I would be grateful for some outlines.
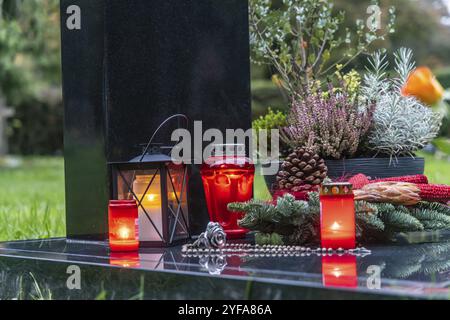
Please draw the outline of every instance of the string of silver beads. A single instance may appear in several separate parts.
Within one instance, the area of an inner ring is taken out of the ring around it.
[[[317,248],[313,248],[301,246],[269,245],[256,245],[237,243],[230,243],[221,248],[200,248],[191,244],[185,245],[182,248],[182,255],[189,257],[210,256],[238,256],[269,257],[309,256],[313,255],[322,256],[329,256],[336,255],[340,256],[345,255],[351,255],[363,257],[371,254],[371,251],[363,247],[359,247],[355,249],[347,249]]]

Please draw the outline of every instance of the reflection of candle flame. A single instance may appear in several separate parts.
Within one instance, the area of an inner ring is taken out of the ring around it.
[[[123,227],[119,229],[118,234],[119,232],[119,237],[123,239],[128,239],[130,235],[130,231],[127,227]]]
[[[341,227],[339,223],[336,222],[335,221],[331,227],[332,228],[330,229],[335,231],[340,229]]]

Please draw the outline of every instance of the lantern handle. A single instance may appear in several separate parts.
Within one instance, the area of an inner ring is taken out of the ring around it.
[[[149,149],[151,144],[159,131],[170,121],[173,119],[178,118],[182,118],[186,120],[186,128],[188,128],[189,120],[189,119],[186,115],[182,114],[176,114],[169,117],[161,123],[158,127],[154,132],[152,136],[146,146],[141,157],[139,162],[142,162]]]

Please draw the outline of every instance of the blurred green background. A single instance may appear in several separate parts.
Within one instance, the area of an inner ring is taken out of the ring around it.
[[[6,240],[58,236],[64,236],[64,182],[62,153],[63,111],[61,89],[59,0],[0,0],[0,107],[9,106],[15,113],[6,120],[5,136],[8,142],[9,156],[0,155],[0,240]],[[380,4],[384,14],[392,4],[397,8],[396,32],[384,41],[377,43],[374,48],[386,48],[390,53],[400,47],[409,47],[413,49],[418,64],[431,67],[444,87],[450,89],[450,0],[381,0]],[[287,110],[288,104],[279,90],[271,81],[273,70],[268,67],[252,66],[252,102],[254,118],[264,114],[269,106],[275,109]],[[450,164],[445,156],[426,154],[427,162],[426,172],[434,182],[450,184]],[[356,19],[366,19],[370,0],[335,0],[336,10],[346,10],[346,24],[350,27],[354,25]],[[264,199],[268,196],[261,178],[257,177],[256,195]],[[363,56],[350,67],[363,71]],[[450,127],[446,124],[441,134],[450,136]]]

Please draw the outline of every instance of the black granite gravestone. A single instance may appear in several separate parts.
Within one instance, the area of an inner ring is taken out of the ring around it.
[[[216,128],[221,130],[237,128],[248,129],[251,125],[248,8],[247,0],[94,0],[61,0],[62,52],[65,117],[65,146],[67,233],[68,239],[95,240],[105,240],[107,231],[107,202],[110,196],[110,178],[107,162],[128,161],[139,153],[139,144],[147,142],[152,133],[163,120],[176,113],[186,114],[192,121],[203,120],[203,129]],[[193,167],[189,185],[191,223],[194,233],[202,231],[208,219],[202,186],[197,166]],[[170,128],[159,137],[159,142],[170,143]]]

